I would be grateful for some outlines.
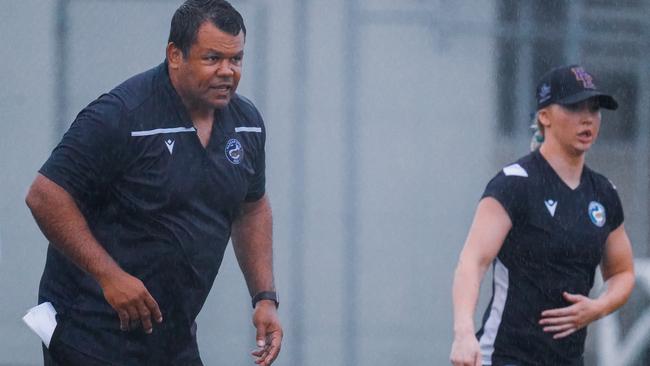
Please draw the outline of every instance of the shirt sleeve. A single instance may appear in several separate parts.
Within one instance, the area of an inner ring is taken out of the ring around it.
[[[520,221],[525,217],[527,201],[524,182],[529,178],[517,176],[506,176],[502,170],[488,183],[481,198],[490,197],[494,198],[503,206],[513,223]]]
[[[609,190],[608,194],[607,221],[611,231],[616,230],[624,221],[624,214],[622,204],[617,190],[614,185],[610,182],[607,183],[609,184],[608,190]]]
[[[259,125],[262,129],[262,133],[260,134],[255,153],[254,164],[255,173],[251,179],[245,199],[246,202],[251,202],[256,201],[263,197],[265,193],[265,149],[266,131],[262,117],[256,109]]]
[[[82,209],[92,204],[104,195],[108,184],[119,170],[120,152],[126,140],[120,132],[119,126],[121,118],[122,104],[116,97],[105,94],[81,111],[52,153],[39,172],[67,191],[80,205]]]

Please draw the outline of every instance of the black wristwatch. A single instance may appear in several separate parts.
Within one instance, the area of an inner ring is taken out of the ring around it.
[[[279,303],[277,293],[274,291],[264,291],[257,293],[252,299],[252,306],[254,309],[256,305],[259,301],[264,300],[271,300],[275,303],[276,309],[279,307]]]

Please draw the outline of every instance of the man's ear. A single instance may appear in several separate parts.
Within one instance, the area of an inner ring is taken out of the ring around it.
[[[171,69],[178,69],[183,61],[183,54],[182,50],[177,47],[173,42],[169,42],[166,49],[166,54],[169,65]]]

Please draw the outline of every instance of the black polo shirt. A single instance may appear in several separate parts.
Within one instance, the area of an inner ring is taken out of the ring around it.
[[[195,319],[205,301],[219,268],[230,236],[233,218],[241,202],[259,200],[265,194],[265,129],[261,116],[250,101],[236,94],[226,107],[217,111],[209,144],[203,148],[187,112],[168,77],[167,64],[163,64],[133,77],[93,102],[79,114],[40,172],[66,190],[75,199],[95,237],[123,269],[141,280],[158,303],[164,319],[163,324],[154,323],[153,335],[145,335],[142,330],[123,332],[119,330],[119,317],[106,301],[97,282],[78,268],[50,245],[40,287],[39,302],[51,301],[59,315],[53,343],[60,342],[117,365],[169,364],[188,365],[199,362],[195,336]]]
[[[594,282],[595,269],[602,259],[605,244],[609,234],[623,223],[623,213],[621,203],[615,188],[608,179],[585,166],[578,187],[573,190],[563,182],[538,150],[504,169],[491,180],[482,197],[493,197],[505,208],[513,224],[494,262],[493,296],[484,316],[482,328],[478,333],[484,365],[582,365],[586,327],[563,339],[554,340],[551,333],[544,333],[539,322],[542,310],[571,306],[562,296],[563,291],[587,296]]]

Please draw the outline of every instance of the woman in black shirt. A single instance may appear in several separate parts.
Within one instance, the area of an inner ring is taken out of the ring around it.
[[[537,88],[537,107],[536,120],[539,131],[534,138],[533,152],[505,168],[490,181],[479,204],[456,270],[453,288],[455,336],[450,358],[454,366],[507,365],[583,365],[583,352],[587,325],[619,308],[628,298],[634,283],[633,260],[631,245],[623,224],[623,210],[615,187],[608,179],[585,166],[585,154],[597,137],[601,120],[600,108],[616,109],[618,105],[614,98],[597,90],[591,75],[577,64],[553,69],[543,76]],[[493,295],[484,317],[481,329],[475,334],[473,318],[481,280],[490,263],[494,268]],[[607,289],[596,299],[589,298],[588,293],[593,285],[595,270],[600,263]]]

